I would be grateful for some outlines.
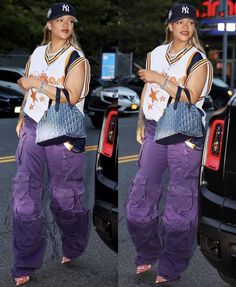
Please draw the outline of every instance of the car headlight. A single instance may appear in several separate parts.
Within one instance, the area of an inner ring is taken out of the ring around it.
[[[118,96],[116,92],[114,91],[101,91],[101,95],[107,97],[113,98],[117,98]]]
[[[233,95],[233,91],[232,90],[228,90],[227,92],[230,97]]]
[[[132,104],[131,106],[131,110],[137,110],[138,108],[139,107],[135,104]]]
[[[91,96],[96,96],[100,97],[101,93],[99,90],[93,90],[91,94]]]

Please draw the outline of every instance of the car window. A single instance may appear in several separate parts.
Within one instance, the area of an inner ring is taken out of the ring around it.
[[[17,80],[22,76],[18,73],[10,71],[6,71],[0,70],[0,79],[1,81],[5,81],[13,83],[17,83]]]
[[[137,86],[143,86],[143,82],[140,80],[136,78],[136,79],[131,80],[129,83],[130,85]]]
[[[213,84],[214,84],[219,87],[226,88],[230,87],[225,83],[225,82],[218,78],[213,78]]]
[[[13,96],[22,97],[22,93],[18,92],[15,90],[7,88],[1,87],[0,88],[0,93],[1,95],[5,95],[5,96],[7,95],[9,97]]]

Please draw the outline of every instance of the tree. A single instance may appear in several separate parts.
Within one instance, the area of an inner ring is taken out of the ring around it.
[[[24,48],[30,53],[42,41],[43,33],[43,28],[46,22],[47,9],[56,1],[46,0],[35,1],[29,0],[20,1],[8,0],[1,0],[0,7],[0,27],[2,40],[0,44],[0,53],[6,53],[17,48]],[[118,10],[117,1],[103,0],[75,0],[70,2],[76,9],[79,22],[75,26],[75,30],[81,45],[88,56],[96,56],[100,51],[103,46],[112,46],[117,45],[117,26]]]
[[[170,9],[174,3],[188,3],[197,7],[201,1],[200,0],[190,1],[179,1],[167,0],[163,1],[157,0],[150,0],[146,1],[140,0],[120,0],[119,5],[119,49],[123,52],[133,52],[136,61],[141,61],[143,66],[146,53],[150,51],[154,48],[159,45],[164,41],[165,35],[165,29],[167,16]]]
[[[71,0],[70,3],[75,7],[77,14],[78,22],[75,26],[75,30],[82,48],[85,52],[87,57],[92,58],[99,62],[99,58],[100,52],[103,47],[111,47],[118,46],[122,52],[133,52],[135,59],[144,61],[145,54],[164,41],[165,23],[169,9],[177,1],[169,0],[162,1],[158,0],[119,0]],[[56,1],[48,0],[40,0],[36,1],[28,0],[21,1],[15,0],[1,0],[0,5],[0,28],[1,32],[0,53],[6,53],[18,48],[25,48],[27,53],[31,53],[36,46],[42,41],[43,33],[43,28],[46,22],[47,9]],[[187,0],[181,2],[186,2],[196,6],[200,3],[200,0]]]

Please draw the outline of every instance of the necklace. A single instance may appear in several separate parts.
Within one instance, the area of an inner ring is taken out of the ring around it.
[[[175,52],[171,52],[171,50],[173,42],[172,41],[169,47],[168,52],[168,53],[171,58],[173,58],[177,55],[184,51],[187,47],[189,44],[189,43],[182,49],[176,53],[177,52],[173,53]]]
[[[50,43],[49,41],[48,46],[46,50],[46,54],[49,60],[50,60],[55,57],[55,55],[61,52],[65,47],[66,46],[68,45],[68,42],[60,49],[57,51],[53,53],[51,53],[49,52],[51,48],[51,41]]]
[[[172,59],[173,58],[178,54],[176,53],[172,53],[170,50],[168,53]]]

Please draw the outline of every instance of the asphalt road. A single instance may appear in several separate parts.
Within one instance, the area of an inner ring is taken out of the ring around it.
[[[150,273],[137,277],[135,274],[135,268],[133,261],[135,255],[135,251],[127,231],[125,217],[125,210],[124,206],[126,201],[128,189],[129,181],[135,174],[137,170],[137,160],[132,160],[136,157],[130,157],[130,159],[119,165],[119,218],[119,236],[118,279],[118,287],[146,287],[155,286],[155,265],[152,269]],[[182,276],[180,281],[169,284],[165,284],[166,287],[170,286],[183,287],[223,287],[230,286],[223,282],[216,271],[205,259],[197,248],[193,258],[192,259],[189,267]],[[119,138],[120,142],[119,147],[119,156],[123,158],[128,155],[133,155],[138,154],[139,148],[140,147],[135,140],[136,118],[137,117],[133,116],[127,118],[123,117],[119,119]]]
[[[65,266],[60,264],[61,252],[58,260],[51,260],[52,248],[50,241],[48,242],[48,246],[43,266],[40,270],[36,272],[31,281],[27,286],[44,287],[73,287],[77,286],[84,287],[112,287],[117,286],[117,255],[107,247],[98,236],[94,230],[91,222],[91,227],[89,244],[85,253],[77,260],[72,264]],[[16,163],[12,158],[15,152],[17,144],[17,138],[15,134],[15,129],[17,118],[0,117],[0,212],[0,287],[8,287],[15,286],[10,273],[12,259],[11,240],[11,212],[8,213],[8,222],[4,226],[4,220],[7,213],[7,207],[10,200],[11,188],[11,182],[16,170]],[[89,147],[87,152],[86,175],[86,198],[87,206],[90,212],[90,220],[93,204],[94,169],[95,157],[95,145],[97,145],[99,131],[92,127],[89,120],[87,122],[87,146]],[[50,228],[52,228],[52,220],[48,205],[49,203],[47,193],[44,200],[45,206],[45,212],[47,216]],[[59,235],[57,231],[57,240],[60,244]],[[7,159],[6,156],[12,156]],[[5,162],[2,161],[4,156]]]

